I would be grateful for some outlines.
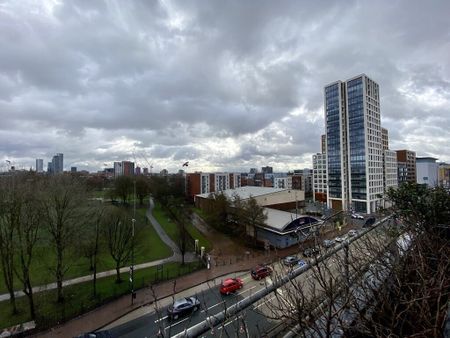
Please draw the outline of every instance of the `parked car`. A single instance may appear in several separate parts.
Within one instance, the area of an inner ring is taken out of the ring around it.
[[[283,264],[291,267],[295,265],[299,262],[299,258],[298,258],[294,256],[288,256],[283,259]]]
[[[352,237],[353,236],[357,235],[357,231],[355,230],[351,230],[348,232],[348,236]]]
[[[259,280],[268,276],[272,274],[272,270],[269,266],[265,265],[259,265],[257,266],[251,270],[251,275],[253,279],[258,280]]]
[[[311,257],[319,254],[320,252],[321,251],[317,248],[313,247],[312,248],[308,248],[304,250],[303,255],[306,257]]]
[[[356,213],[352,213],[351,218],[356,219],[360,219],[364,220],[364,216],[361,215]]]
[[[243,287],[243,281],[239,278],[226,278],[221,284],[219,290],[221,294],[225,294],[227,295]]]
[[[182,298],[175,301],[172,305],[168,307],[167,311],[168,317],[169,319],[173,319],[175,320],[182,316],[184,316],[193,312],[197,311],[200,307],[200,301],[195,297],[185,297],[187,298]]]
[[[323,245],[325,248],[329,248],[333,246],[335,244],[335,240],[329,240],[327,239],[323,241]]]

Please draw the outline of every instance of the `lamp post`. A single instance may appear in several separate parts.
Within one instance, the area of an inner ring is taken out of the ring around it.
[[[135,296],[134,287],[134,238],[135,232],[136,212],[136,181],[135,179],[133,183],[134,193],[133,213],[132,226],[132,238],[131,259],[131,265],[130,270],[131,278],[130,276],[131,288],[131,303],[133,306]]]
[[[132,244],[131,263],[130,271],[131,277],[130,276],[131,286],[131,303],[133,306],[135,296],[134,287],[134,241],[135,225],[135,221],[136,221],[133,217],[132,222]]]

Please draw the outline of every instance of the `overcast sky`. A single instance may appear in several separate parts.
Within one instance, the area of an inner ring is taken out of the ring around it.
[[[96,171],[119,160],[135,160],[142,168],[152,165],[155,173],[166,167],[169,171],[177,171],[185,161],[190,161],[189,170],[217,171],[228,170],[248,171],[250,167],[273,166],[276,172],[312,166],[311,155],[320,151],[320,135],[324,133],[323,88],[328,83],[364,73],[380,84],[382,125],[390,130],[390,149],[408,149],[416,151],[418,156],[430,155],[450,163],[450,1],[221,1],[49,1],[0,1],[0,170],[5,170],[7,159],[20,168],[35,167],[34,158],[43,158],[45,165],[56,152],[65,153],[64,166]]]

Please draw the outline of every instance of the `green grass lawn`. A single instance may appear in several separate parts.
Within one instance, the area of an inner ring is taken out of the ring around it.
[[[206,238],[196,227],[189,223],[186,227],[187,230],[190,234],[192,238],[200,240],[199,241],[199,245],[201,248],[201,246],[205,247],[206,252],[208,252],[212,249],[212,245],[211,244]]]
[[[137,264],[164,258],[169,256],[173,253],[168,246],[163,242],[147,219],[145,215],[147,208],[143,207],[136,210],[137,214],[138,229],[136,234],[135,257],[135,264]],[[36,247],[31,272],[32,284],[36,286],[50,283],[55,281],[52,269],[55,263],[55,256],[54,249],[48,241],[43,241],[39,247]],[[66,257],[66,262],[70,262],[66,273],[64,279],[69,279],[93,273],[89,269],[89,262],[87,258],[83,257],[75,241],[73,249],[69,251]],[[108,252],[106,243],[103,243],[99,254],[97,270],[99,272],[114,269],[116,265]],[[7,291],[3,278],[0,278],[0,293],[6,293]],[[21,290],[22,288],[16,277],[15,290]]]
[[[65,303],[61,304],[56,303],[56,290],[49,291],[35,294],[35,298],[37,317],[36,321],[39,328],[47,328],[52,326],[59,322],[72,318],[85,312],[108,301],[130,292],[130,285],[128,281],[129,272],[121,274],[124,283],[116,284],[114,276],[104,278],[97,280],[97,296],[95,299],[92,294],[92,282],[88,282],[70,286],[64,288]],[[168,263],[163,266],[163,270],[158,273],[156,267],[147,268],[135,271],[135,289],[139,289],[157,281],[171,279],[193,271],[202,267],[198,262],[187,263],[183,266],[179,263]],[[8,301],[0,302],[0,329],[11,326],[31,320],[28,308],[28,301],[26,297],[21,297],[17,299],[18,314],[12,315],[12,309]]]
[[[177,226],[164,211],[161,206],[160,203],[156,202],[153,211],[153,215],[164,230],[171,239],[176,243],[178,243],[179,235],[178,229]]]
[[[179,234],[177,226],[164,211],[159,203],[155,203],[155,206],[153,210],[153,214],[156,219],[160,224],[172,240],[176,243],[178,243]],[[199,247],[204,246],[206,251],[210,251],[212,247],[211,244],[200,231],[196,228],[190,223],[186,223],[186,229],[190,235],[194,239],[199,239]],[[193,246],[192,246],[191,250],[193,250]]]

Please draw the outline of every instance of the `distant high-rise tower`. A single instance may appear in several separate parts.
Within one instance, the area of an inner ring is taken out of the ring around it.
[[[273,173],[273,167],[269,166],[266,166],[261,168],[261,172],[265,174],[269,174]]]
[[[117,179],[117,177],[123,175],[122,167],[122,163],[120,162],[114,162],[114,175]]]
[[[328,191],[327,195],[328,205],[334,209],[349,210],[355,210],[361,212],[372,213],[381,205],[383,189],[382,142],[381,137],[380,114],[379,85],[363,74],[343,82],[339,81],[330,84],[325,87],[325,108],[327,160]]]
[[[43,159],[36,159],[36,172],[38,173],[42,173],[43,171]]]
[[[63,171],[63,154],[61,153],[57,153],[52,159],[52,171],[50,171],[54,174],[62,173]]]
[[[135,173],[135,163],[130,161],[122,161],[122,172],[124,176],[133,176]]]

